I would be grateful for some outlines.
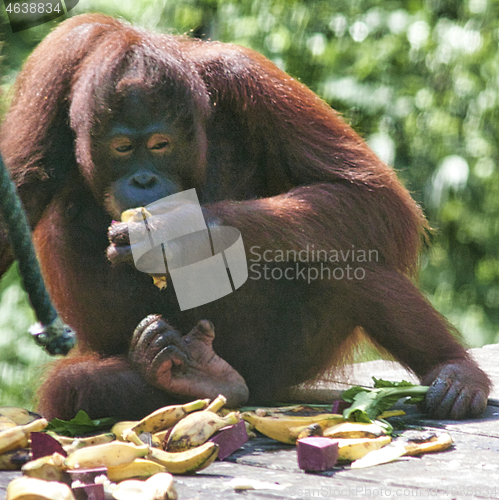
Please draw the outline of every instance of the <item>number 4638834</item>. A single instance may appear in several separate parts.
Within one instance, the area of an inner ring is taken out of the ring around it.
[[[54,6],[50,3],[22,2],[24,3],[11,3],[6,6],[6,11],[11,14],[49,14],[54,12],[58,13],[62,13],[61,3],[57,2]]]

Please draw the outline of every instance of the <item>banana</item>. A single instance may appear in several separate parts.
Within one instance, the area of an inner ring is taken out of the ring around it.
[[[120,421],[113,425],[111,429],[111,433],[115,434],[117,440],[123,441],[127,441],[126,440],[123,436],[123,432],[129,430],[135,426],[140,422],[138,421]]]
[[[145,220],[152,215],[143,207],[139,207],[137,208],[129,209],[121,213],[121,222],[141,222]],[[156,275],[150,274],[153,280],[153,284],[161,290],[165,289],[167,286],[167,279],[166,275]]]
[[[240,417],[238,412],[232,412],[224,418],[215,413],[207,409],[207,410],[195,412],[185,417],[175,425],[170,434],[166,443],[166,449],[171,452],[177,452],[196,447],[206,442],[215,432],[223,427],[239,422]]]
[[[203,444],[195,448],[180,452],[169,452],[161,450],[157,448],[151,448],[150,452],[147,458],[155,461],[165,467],[166,471],[172,474],[186,474],[206,468],[215,460],[218,455],[219,446],[211,441]]]
[[[38,458],[38,459],[30,461],[24,465],[21,470],[25,476],[41,479],[48,481],[68,482],[69,478],[66,472],[66,467],[64,464],[64,457],[56,453],[55,454]]]
[[[182,405],[174,405],[161,408],[150,414],[130,428],[138,435],[143,432],[155,433],[171,427],[188,414],[194,411],[202,410],[208,407],[209,400],[201,399]]]
[[[226,396],[224,396],[220,394],[207,406],[206,411],[217,412],[225,405],[227,401],[225,397]]]
[[[76,500],[68,485],[54,481],[46,481],[35,478],[23,476],[13,480],[8,484],[6,495],[6,500]]]
[[[165,442],[165,438],[170,431],[170,429],[165,429],[167,430],[160,431],[156,433],[153,434],[153,438],[157,440],[161,443]]]
[[[0,432],[17,426],[18,424],[8,417],[1,415],[0,416]]]
[[[322,436],[330,438],[341,439],[368,438],[374,438],[382,436],[386,434],[385,430],[380,426],[374,423],[358,423],[345,421],[338,423],[334,419],[329,421],[320,421],[305,427],[301,426],[289,429],[290,433],[290,440],[295,439],[312,436]]]
[[[146,456],[149,451],[148,445],[137,446],[133,444],[116,441],[112,442],[93,446],[88,446],[77,450],[70,454],[65,460],[65,465],[71,469],[83,468],[112,467],[124,466],[132,462],[137,458]]]
[[[119,482],[125,480],[134,478],[139,479],[145,479],[155,474],[167,471],[165,467],[159,463],[148,459],[137,458],[131,463],[125,466],[111,467],[107,469],[107,477],[113,482]]]
[[[363,457],[351,463],[351,468],[354,469],[364,468],[382,464],[391,462],[396,460],[405,454],[405,448],[402,442],[395,441],[380,449],[372,451]]]
[[[377,450],[390,443],[392,438],[389,436],[383,436],[375,439],[367,438],[343,439],[338,439],[338,461],[349,461],[349,462],[357,460],[363,457],[372,451]]]
[[[159,473],[150,478],[145,481],[147,487],[154,492],[153,497],[154,500],[160,499],[163,500],[177,500],[178,496],[175,487],[173,478],[171,474],[165,473]]]
[[[138,499],[145,500],[151,500],[150,492],[145,484],[145,481],[132,479],[123,481],[112,489],[112,498],[116,500],[134,500]]]
[[[297,436],[297,440],[300,439],[307,437],[322,436],[323,436],[323,429],[319,423],[315,423],[304,428],[300,427]]]
[[[12,450],[28,447],[28,441],[31,432],[37,432],[43,430],[48,424],[47,419],[41,418],[24,425],[20,425],[0,432],[0,455]]]
[[[83,438],[78,438],[75,440],[83,446],[91,446],[108,443],[114,441],[116,438],[114,433],[103,433],[100,434]]]
[[[71,445],[77,438],[73,437],[63,436],[56,433],[52,431],[47,431],[46,434],[57,440],[60,444],[64,446]]]
[[[385,419],[397,416],[402,416],[406,415],[406,412],[402,410],[387,410],[380,414],[377,418],[380,419]]]
[[[173,481],[173,477],[167,473],[159,473],[145,481],[131,480],[126,480],[117,485],[113,490],[112,497],[117,500],[135,500],[140,498],[142,500],[176,500],[178,497]]]
[[[299,404],[297,405],[291,405],[280,407],[262,407],[255,410],[255,413],[259,416],[313,416],[325,413],[323,408]]]
[[[117,438],[114,433],[105,433],[83,438],[74,438],[70,444],[63,445],[63,449],[67,452],[68,455],[79,449],[83,448],[87,446],[93,446],[108,443],[113,441]]]
[[[428,440],[424,442],[404,441],[405,455],[415,456],[427,453],[430,453],[439,451],[443,451],[453,445],[453,440],[451,436],[446,432],[441,433],[433,436]]]
[[[251,412],[244,412],[241,417],[247,422],[254,426],[256,430],[268,437],[287,444],[295,444],[299,434],[305,429],[313,424],[318,424],[324,428],[344,421],[343,416],[336,414],[324,414],[309,416],[259,416]]]
[[[343,439],[366,438],[375,438],[380,437],[386,434],[384,430],[381,427],[374,423],[364,423],[342,422],[338,424],[327,428],[323,432],[324,437]]]
[[[31,456],[30,449],[28,448],[22,448],[20,449],[12,450],[4,454],[0,455],[0,471],[16,470],[20,470],[22,466],[30,460]]]
[[[35,413],[23,408],[10,406],[4,406],[0,408],[0,415],[7,417],[13,421],[18,425],[25,425],[35,420],[42,418],[39,414]]]
[[[383,448],[378,450],[372,451],[362,458],[355,461],[351,464],[351,468],[363,468],[393,461],[402,456],[416,456],[428,453],[443,451],[449,448],[453,443],[452,437],[446,432],[432,435],[429,439],[424,441],[398,440]]]

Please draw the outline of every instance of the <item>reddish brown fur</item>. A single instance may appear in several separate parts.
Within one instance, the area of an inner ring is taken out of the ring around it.
[[[1,133],[1,152],[17,184],[34,230],[34,239],[49,289],[62,318],[78,332],[79,353],[57,364],[41,393],[41,410],[49,416],[69,417],[81,407],[97,417],[107,413],[123,418],[135,418],[175,398],[145,384],[129,366],[126,355],[133,329],[146,314],[160,313],[181,332],[187,333],[202,317],[212,320],[216,329],[215,350],[245,377],[253,400],[269,400],[283,387],[309,380],[328,369],[355,328],[360,326],[378,344],[422,377],[444,364],[457,363],[474,391],[468,398],[467,413],[481,411],[489,382],[453,337],[446,321],[430,306],[411,281],[417,269],[418,253],[428,227],[422,212],[390,168],[381,162],[350,127],[324,102],[261,55],[237,46],[148,33],[95,13],[67,20],[34,51],[17,80],[15,97]],[[106,258],[107,230],[114,215],[107,213],[102,167],[94,164],[93,139],[108,118],[120,90],[131,86],[161,106],[165,113],[191,117],[198,153],[198,167],[188,188],[195,187],[206,210],[221,224],[239,228],[249,257],[251,247],[300,251],[313,244],[317,250],[378,250],[379,261],[365,264],[366,276],[363,280],[320,280],[313,282],[249,280],[239,291],[208,305],[180,313],[171,287],[160,293],[147,276],[126,265],[112,267]],[[10,263],[9,250],[2,244],[4,268]],[[172,103],[163,96],[176,95]]]

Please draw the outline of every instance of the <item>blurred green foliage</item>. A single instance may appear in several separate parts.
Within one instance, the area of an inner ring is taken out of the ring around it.
[[[50,361],[50,357],[36,345],[28,333],[28,328],[36,321],[33,314],[27,303],[26,297],[20,285],[17,268],[15,264],[2,279],[0,283],[0,405],[9,406],[21,406],[29,408],[34,408],[34,394],[42,373],[41,366]]]
[[[421,286],[435,306],[462,331],[468,345],[477,346],[499,341],[499,174],[498,170],[499,104],[498,0],[152,0],[82,0],[73,12],[98,11],[121,17],[149,29],[241,44],[262,52],[280,67],[310,87],[340,112],[382,158],[394,166],[426,213],[435,231],[432,247],[422,255]],[[0,10],[0,41],[4,42],[3,52],[4,84],[8,86],[25,56],[56,22],[12,35]],[[17,327],[16,338],[23,337],[22,329]]]

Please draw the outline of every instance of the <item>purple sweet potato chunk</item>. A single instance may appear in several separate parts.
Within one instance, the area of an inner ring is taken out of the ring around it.
[[[105,496],[103,484],[89,484],[82,486],[76,486],[72,488],[72,490],[76,500],[105,500]]]
[[[219,445],[218,460],[223,460],[245,444],[249,440],[244,421],[239,421],[238,423],[228,426],[222,428],[209,439]]]
[[[328,438],[320,437],[309,437],[297,440],[298,464],[300,469],[312,472],[319,472],[332,469],[336,464],[338,457],[338,443],[335,441]]]
[[[350,407],[351,403],[341,400],[335,400],[333,403],[331,413],[342,414],[345,409]]]
[[[47,434],[42,432],[32,432],[30,435],[33,460],[46,456],[52,455],[54,453],[58,453],[64,456],[67,456],[67,454],[60,443],[54,438]]]

